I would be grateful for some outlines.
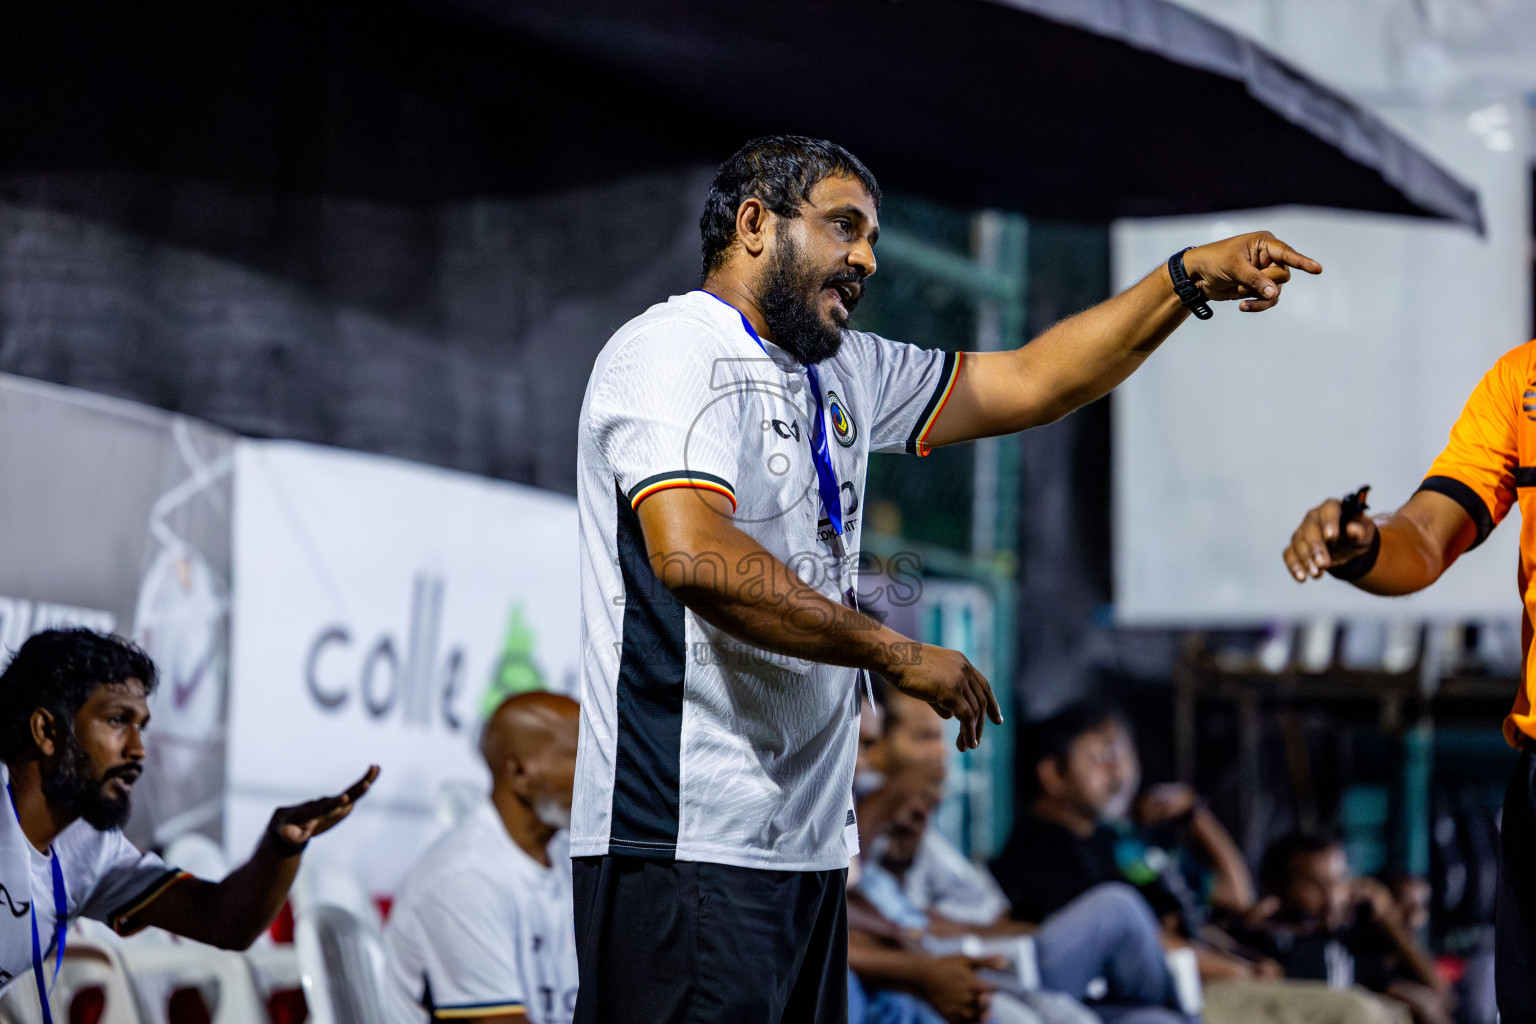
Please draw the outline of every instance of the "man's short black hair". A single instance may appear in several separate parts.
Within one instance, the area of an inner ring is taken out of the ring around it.
[[[27,758],[35,752],[29,721],[34,710],[44,707],[69,729],[77,713],[98,686],[120,684],[136,678],[143,683],[146,693],[153,692],[157,679],[153,661],[136,645],[122,638],[82,628],[45,630],[26,640],[0,676],[0,760],[11,761]]]
[[[1341,840],[1335,833],[1324,830],[1298,830],[1287,834],[1274,842],[1266,850],[1259,864],[1259,880],[1263,895],[1283,897],[1288,888],[1295,861],[1299,856],[1323,853],[1341,846]]]
[[[796,218],[815,185],[826,178],[840,175],[858,178],[879,211],[882,195],[875,178],[859,159],[842,147],[829,141],[791,135],[772,135],[751,140],[720,166],[713,180],[700,221],[704,278],[719,270],[736,238],[735,220],[741,203],[748,198],[759,198],[767,208],[780,217]]]
[[[1026,800],[1038,795],[1038,765],[1049,757],[1064,765],[1068,759],[1073,745],[1081,736],[1099,729],[1113,721],[1130,731],[1129,722],[1121,709],[1111,702],[1082,700],[1068,705],[1050,717],[1027,724],[1021,730],[1019,740],[1019,786]]]

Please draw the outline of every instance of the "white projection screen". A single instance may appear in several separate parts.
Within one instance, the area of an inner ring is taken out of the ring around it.
[[[1270,230],[1325,265],[1323,277],[1295,280],[1276,309],[1251,315],[1221,303],[1210,322],[1189,321],[1114,395],[1115,620],[1124,625],[1167,626],[1238,624],[1318,617],[1463,619],[1517,617],[1516,562],[1518,523],[1507,523],[1423,594],[1387,602],[1330,579],[1298,586],[1284,570],[1279,554],[1307,508],[1368,482],[1374,511],[1396,508],[1416,489],[1471,390],[1499,355],[1531,338],[1530,176],[1525,105],[1516,101],[1386,113],[1431,153],[1480,190],[1488,235],[1415,219],[1295,208],[1116,223],[1111,231],[1115,288],[1127,287],[1180,248],[1259,228]],[[1252,174],[1307,174],[1307,168],[1276,166],[1255,153]]]

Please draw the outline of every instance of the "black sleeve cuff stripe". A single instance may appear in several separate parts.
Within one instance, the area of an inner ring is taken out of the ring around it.
[[[659,491],[675,487],[691,487],[717,491],[727,496],[735,508],[737,503],[733,486],[723,478],[711,474],[694,471],[678,471],[654,475],[639,482],[627,492],[626,497],[632,508],[636,508],[646,498]]]
[[[1484,542],[1493,529],[1494,525],[1490,511],[1480,496],[1465,483],[1452,477],[1435,475],[1428,477],[1421,483],[1419,490],[1439,493],[1457,502],[1465,510],[1475,523],[1477,530],[1476,538],[1467,550],[1471,550]]]
[[[180,870],[170,869],[158,876],[135,897],[126,901],[115,911],[107,915],[107,921],[112,929],[122,935],[128,935],[140,929],[133,926],[132,918],[155,900],[176,882],[191,876]]]
[[[914,425],[906,444],[906,453],[915,455],[919,454],[918,443],[926,432],[939,408],[950,391],[958,362],[958,353],[948,352],[945,356],[938,383]]]

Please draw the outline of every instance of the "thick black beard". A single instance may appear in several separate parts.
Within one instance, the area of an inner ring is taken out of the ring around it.
[[[817,297],[829,279],[809,264],[791,238],[782,235],[775,245],[758,298],[758,305],[770,332],[772,341],[804,365],[819,363],[836,355],[842,344],[841,328],[823,319],[816,308]],[[857,274],[833,275],[832,280],[858,280]]]
[[[104,788],[110,779],[128,773],[116,768],[96,778],[89,759],[71,734],[64,739],[62,755],[55,771],[42,777],[41,786],[45,797],[52,803],[83,819],[99,832],[121,827],[127,820],[131,811],[131,799],[126,796],[119,798],[108,796]]]

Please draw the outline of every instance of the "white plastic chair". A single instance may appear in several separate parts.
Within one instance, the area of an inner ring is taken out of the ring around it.
[[[97,1024],[141,1024],[138,1005],[125,967],[112,941],[116,936],[103,926],[94,921],[77,921],[69,930],[63,964],[49,997],[54,1021],[70,1021],[72,1005],[81,1000],[99,1005],[99,1015],[84,1014],[84,1019],[94,1019]],[[35,983],[30,971],[14,980],[0,998],[0,1022],[7,1024],[41,1024],[42,1018]]]
[[[245,959],[257,997],[268,1017],[272,1018],[274,1011],[274,1000],[304,1000],[303,971],[294,945],[272,945],[246,951]],[[308,1015],[295,1012],[296,1008],[292,1006],[287,1008],[296,1020]]]
[[[381,936],[382,924],[377,906],[349,871],[312,857],[304,862],[290,896],[295,918],[295,944],[303,976],[304,992],[313,1024],[374,1024],[387,1019],[383,1003],[385,958]]]
[[[124,943],[121,954],[139,1001],[143,1024],[177,1024],[172,1012],[174,999],[201,999],[212,1024],[265,1024],[266,1014],[243,955],[194,942],[182,942],[172,945]]]
[[[485,782],[450,779],[440,784],[433,802],[434,821],[444,831],[453,827],[487,800],[487,788]]]
[[[164,859],[167,864],[198,877],[213,882],[222,881],[230,872],[231,866],[222,847],[207,836],[194,832],[189,832],[177,837],[165,848]]]

